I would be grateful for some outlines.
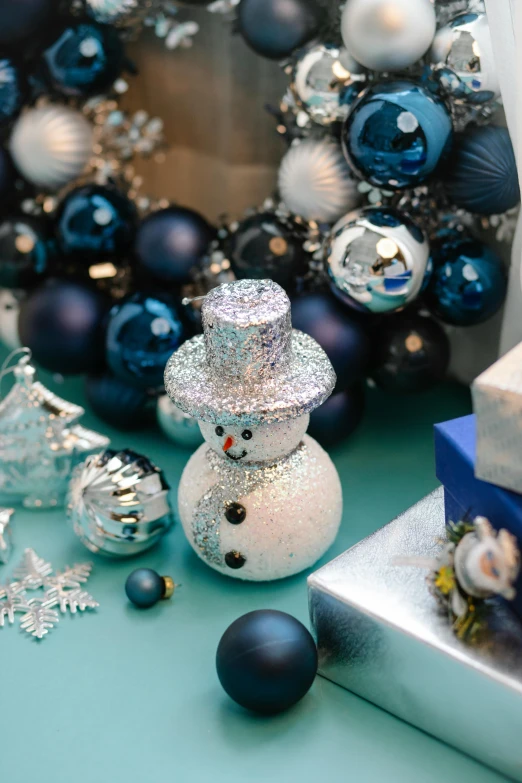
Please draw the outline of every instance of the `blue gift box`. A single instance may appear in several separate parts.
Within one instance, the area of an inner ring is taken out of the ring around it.
[[[435,425],[435,449],[437,477],[444,487],[446,522],[456,522],[465,517],[486,516],[496,529],[504,528],[517,537],[522,551],[522,495],[513,492],[476,478],[474,473],[476,454],[476,415],[471,415]],[[517,584],[517,596],[513,603],[516,612],[522,617],[522,573]]]

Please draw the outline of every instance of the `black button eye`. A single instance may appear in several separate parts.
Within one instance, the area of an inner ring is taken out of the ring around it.
[[[245,440],[250,440],[252,437],[252,432],[249,430],[244,430],[242,433],[242,438]]]
[[[224,432],[224,430],[222,426],[218,426],[215,428],[215,432],[218,437],[219,437],[223,436]]]

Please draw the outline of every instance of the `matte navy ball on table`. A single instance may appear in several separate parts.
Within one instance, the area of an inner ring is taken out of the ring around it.
[[[380,83],[366,90],[353,106],[342,130],[343,149],[348,162],[361,178],[378,187],[397,189],[414,187],[427,179],[450,151],[453,133],[451,118],[443,102],[420,85],[407,81],[395,81],[387,83]]]
[[[319,343],[330,359],[337,375],[337,390],[349,387],[364,377],[370,356],[370,339],[363,325],[354,320],[346,310],[333,296],[323,293],[313,293],[292,300],[292,322],[294,327],[310,335]]]
[[[0,47],[12,47],[35,36],[42,36],[52,26],[54,13],[57,6],[56,0],[0,0]]]
[[[10,59],[2,58],[0,61],[0,128],[7,128],[20,112],[25,100],[27,89],[26,82],[19,69]]]
[[[457,326],[471,326],[488,320],[499,310],[505,299],[507,287],[506,277],[502,262],[498,256],[483,243],[473,238],[456,234],[434,244],[433,259],[434,271],[424,296],[427,305],[432,313],[446,323]]]
[[[138,389],[119,379],[109,374],[89,376],[86,381],[86,397],[90,407],[101,419],[117,429],[127,431],[137,430],[147,425],[152,419],[151,413],[152,399],[145,390]]]
[[[162,577],[154,570],[147,568],[138,568],[132,572],[126,580],[125,591],[130,601],[139,608],[149,608],[153,606],[161,600],[171,598],[174,592],[175,585],[170,577]]]
[[[329,448],[341,442],[350,436],[362,421],[365,405],[365,389],[363,384],[359,383],[348,389],[339,392],[333,395],[318,408],[311,413],[308,433],[324,447]]]
[[[324,20],[324,10],[316,0],[241,0],[238,7],[238,25],[240,33],[248,45],[256,52],[265,57],[278,60],[287,57],[296,49],[302,46],[316,36]]]
[[[231,624],[222,637],[217,650],[216,661],[217,673],[222,686],[231,698],[246,709],[265,714],[273,714],[281,712],[296,704],[308,692],[316,676],[318,662],[316,646],[311,635],[302,623],[288,614],[274,610],[257,610],[244,615]]]
[[[110,311],[106,336],[106,354],[107,362],[113,373],[121,380],[142,389],[153,389],[162,387],[165,366],[172,353],[178,349],[187,336],[179,305],[172,297],[154,294],[136,293],[114,306]]]
[[[0,287],[19,289],[27,289],[35,286],[49,273],[54,255],[50,241],[48,228],[43,220],[21,214],[8,217],[0,221]]]
[[[52,279],[40,286],[22,303],[19,318],[19,331],[22,344],[30,348],[36,361],[48,370],[66,375],[97,371],[103,363],[104,346],[103,335],[103,327],[108,308],[108,301],[100,292],[85,285],[71,281]]]
[[[94,260],[106,260],[113,256],[122,256],[130,249],[134,241],[137,223],[137,214],[134,204],[117,189],[96,185],[87,185],[75,189],[68,194],[59,206],[56,218],[56,235],[59,247],[65,256],[75,255],[76,261],[90,263]]]
[[[447,194],[454,204],[473,213],[485,215],[501,214],[517,206],[520,201],[520,193],[515,155],[508,129],[490,126],[469,129],[458,138],[448,168],[449,177],[445,182]]]
[[[183,283],[189,281],[192,268],[199,264],[208,251],[209,245],[215,235],[215,230],[199,213],[187,208],[174,206],[156,212],[148,216],[139,227],[136,239],[135,250],[141,265],[144,270],[159,280],[175,283]]]
[[[99,25],[95,23],[78,23],[67,27],[42,55],[42,75],[46,82],[53,88],[64,95],[85,97],[105,92],[121,74],[124,62],[124,49],[119,35],[113,27]]]
[[[306,267],[306,255],[303,249],[303,239],[296,236],[287,225],[272,213],[266,212],[248,217],[239,223],[237,230],[230,236],[226,249],[234,273],[238,279],[271,279],[287,290],[294,288],[296,277],[304,274]]]
[[[373,358],[373,367],[371,376],[379,387],[389,392],[418,392],[425,391],[441,382],[444,378],[449,364],[450,354],[450,347],[448,339],[443,329],[434,319],[416,314],[412,315],[405,313],[386,320],[382,331],[376,330]]]

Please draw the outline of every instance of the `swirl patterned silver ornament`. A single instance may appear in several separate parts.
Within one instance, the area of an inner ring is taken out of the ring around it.
[[[17,168],[26,179],[36,186],[48,190],[57,190],[79,176],[86,166],[92,153],[93,139],[93,129],[89,122],[77,111],[64,106],[50,106],[28,109],[15,123],[9,144],[10,151]]]
[[[169,494],[170,488],[161,470],[143,456],[129,450],[115,451],[108,450],[89,458],[75,470],[70,482],[67,506],[68,516],[75,532],[85,546],[92,552],[113,557],[128,557],[149,549],[169,530],[173,523],[173,517]]]
[[[129,21],[139,10],[140,5],[138,0],[86,0],[86,8],[90,16],[98,22],[106,24],[113,24],[124,21]]]
[[[307,140],[294,143],[284,157],[280,166],[278,180],[281,198],[290,211],[308,220],[331,223],[356,207],[360,200],[360,194],[338,143],[321,140]]]

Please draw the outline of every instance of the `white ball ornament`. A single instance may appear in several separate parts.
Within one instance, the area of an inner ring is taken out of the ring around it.
[[[283,158],[279,170],[278,181],[281,198],[290,211],[308,220],[331,223],[356,207],[360,200],[360,195],[340,147],[337,143],[323,140],[308,140],[295,142]]]
[[[431,46],[436,30],[436,19],[434,7],[431,0],[348,0],[342,13],[341,32],[344,44],[353,57],[368,69],[379,71],[396,71],[404,69],[419,60]]]
[[[91,124],[77,111],[64,106],[51,106],[29,109],[15,123],[10,139],[9,146],[14,163],[23,177],[36,186],[51,191],[57,190],[76,178],[82,173],[92,153],[93,131]]]

